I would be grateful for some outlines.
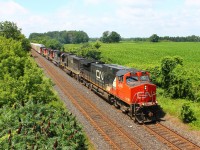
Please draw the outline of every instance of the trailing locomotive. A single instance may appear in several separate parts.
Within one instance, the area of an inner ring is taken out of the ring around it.
[[[56,65],[63,69],[63,70],[96,93],[102,96],[117,108],[121,109],[125,113],[126,113],[137,122],[141,123],[155,121],[157,120],[157,113],[159,108],[156,99],[156,85],[152,84],[149,77],[149,72],[135,69],[113,64],[104,64],[104,63],[79,57],[75,55],[68,53],[62,53],[57,50],[53,50],[42,47],[41,54],[45,57],[50,60]],[[38,44],[32,43],[32,49],[37,50]]]

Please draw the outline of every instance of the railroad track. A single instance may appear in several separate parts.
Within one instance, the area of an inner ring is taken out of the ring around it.
[[[47,60],[40,55],[34,51],[32,51],[32,56],[37,56],[36,60],[45,70],[54,82],[70,100],[75,106],[85,117],[91,124],[96,130],[104,139],[109,145],[111,149],[119,149],[127,150],[142,149],[140,144],[136,142],[136,141],[133,137],[133,136],[128,133],[123,129],[111,120],[101,111],[90,101],[82,94],[72,85],[69,83],[63,75],[58,73],[55,69],[53,65],[48,65]]]
[[[159,123],[155,123],[157,124],[144,125],[144,128],[154,136],[160,141],[164,143],[166,145],[171,149],[176,150],[200,150],[200,147],[197,145],[188,140],[175,132],[163,125]]]

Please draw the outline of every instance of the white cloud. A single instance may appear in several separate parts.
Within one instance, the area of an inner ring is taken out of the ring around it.
[[[199,7],[200,5],[200,1],[198,0],[185,0],[185,4],[186,6]]]
[[[90,4],[95,5],[96,5],[102,2],[102,0],[84,0],[84,3],[87,5],[92,5]]]
[[[28,12],[27,10],[18,4],[12,1],[7,1],[9,2],[0,2],[0,6],[1,6],[0,12],[1,16],[3,15],[7,15],[5,16],[9,15],[24,14]]]
[[[132,6],[138,7],[151,6],[153,2],[154,1],[148,0],[110,0],[120,5],[121,6],[125,6],[134,7]]]

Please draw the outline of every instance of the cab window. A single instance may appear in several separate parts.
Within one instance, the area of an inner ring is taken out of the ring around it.
[[[146,76],[141,76],[140,79],[142,81],[149,81],[149,76],[145,75]]]
[[[118,79],[119,82],[123,82],[123,76],[119,76]]]
[[[135,82],[138,81],[138,77],[136,76],[130,76],[132,77],[127,77],[126,80],[127,84],[130,84]]]

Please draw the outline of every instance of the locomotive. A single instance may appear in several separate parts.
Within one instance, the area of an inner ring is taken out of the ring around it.
[[[31,47],[56,65],[64,70],[68,74],[76,79],[81,83],[99,95],[105,98],[109,103],[114,105],[117,108],[122,110],[122,112],[126,113],[135,121],[139,123],[143,123],[148,122],[157,121],[159,106],[156,99],[156,85],[150,82],[150,75],[147,71],[130,68],[119,65],[113,64],[106,64],[101,62],[80,57],[70,53],[62,52],[58,50],[47,49],[44,45],[33,43],[31,43]]]

